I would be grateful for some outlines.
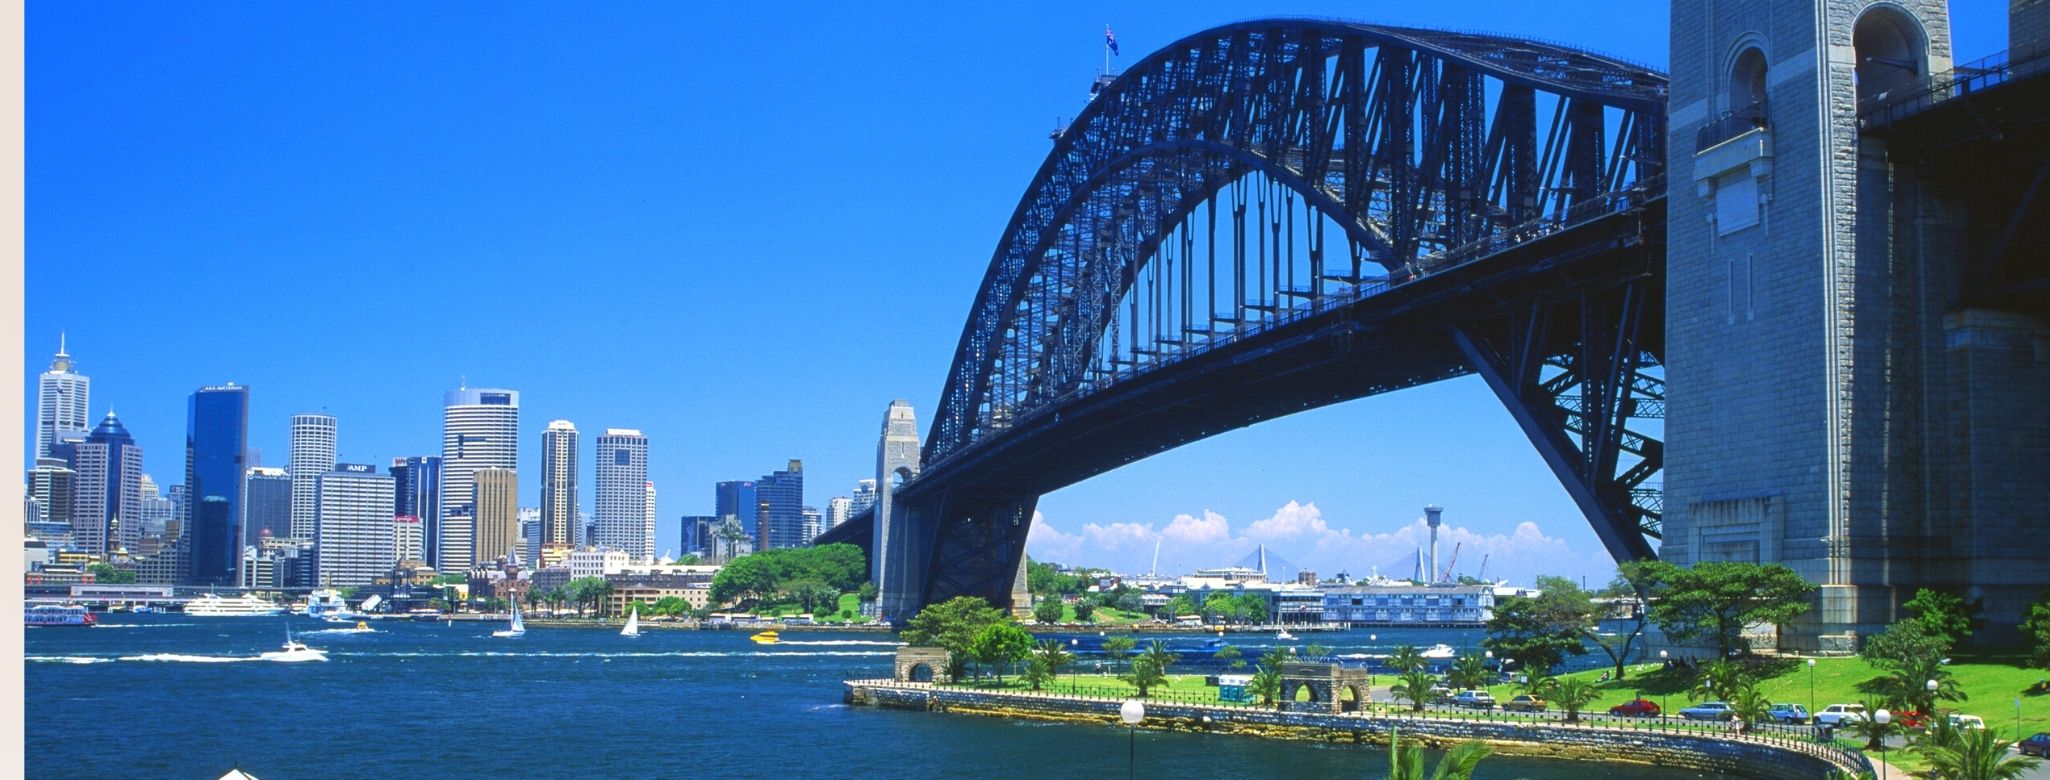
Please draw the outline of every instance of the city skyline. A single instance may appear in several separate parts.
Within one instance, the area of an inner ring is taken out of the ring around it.
[[[438,395],[454,385],[501,386],[526,394],[517,440],[522,505],[538,507],[541,422],[635,426],[654,440],[648,478],[661,487],[659,547],[680,516],[707,513],[712,483],[756,476],[798,457],[812,474],[804,504],[819,507],[873,473],[874,417],[891,398],[906,397],[927,420],[991,245],[1046,150],[1045,130],[1076,113],[1101,57],[1100,21],[1066,9],[963,14],[953,32],[1007,42],[1001,56],[969,67],[932,67],[917,55],[927,36],[841,9],[795,22],[833,32],[806,58],[752,70],[739,44],[693,30],[757,29],[764,16],[707,8],[693,26],[660,9],[621,10],[600,26],[541,10],[478,21],[483,40],[561,37],[524,54],[523,71],[546,73],[495,98],[471,90],[490,60],[451,67],[409,34],[318,9],[265,26],[196,9],[101,18],[31,7],[40,35],[31,45],[29,192],[47,207],[30,214],[29,289],[193,288],[198,278],[231,290],[243,328],[208,328],[173,296],[136,296],[122,318],[87,317],[51,294],[27,299],[28,375],[41,371],[61,330],[96,390],[93,415],[119,408],[160,485],[176,484],[180,400],[193,388],[232,380],[251,389],[249,443],[272,457],[286,448],[289,415],[322,410],[339,418],[338,456],[355,463],[437,454]],[[1601,549],[1580,514],[1486,389],[1470,378],[1359,401],[1218,436],[1044,497],[1043,527],[1069,535],[1124,525],[1162,536],[1183,515],[1249,524],[1291,504],[1318,507],[1328,526],[1360,535],[1396,532],[1436,500],[1475,533],[1511,538],[1527,521],[1587,561]],[[1615,31],[1592,35],[1572,16],[1507,5],[1463,16],[1438,9],[1378,9],[1396,23],[1520,30],[1651,63],[1665,62],[1665,7],[1607,3]],[[1245,13],[1218,2],[1152,11],[1117,27],[1126,50],[1137,55]],[[734,105],[782,83],[803,91],[739,135],[675,105]],[[1954,6],[1960,60],[2001,49],[2005,8],[1965,2]],[[811,180],[816,198],[850,205],[771,230],[737,230],[785,209],[785,195],[742,183]],[[925,228],[914,242],[853,237],[914,210]],[[574,311],[536,324],[492,328],[477,312]],[[347,267],[317,302],[302,294],[303,270]],[[392,106],[328,129],[337,105]],[[115,118],[96,108],[131,92],[149,98]],[[250,134],[232,147],[209,141],[217,124]],[[258,41],[273,38],[323,54],[294,58]],[[840,133],[818,137],[814,112],[840,116]],[[922,88],[877,96],[867,86],[916,80]],[[836,153],[865,161],[842,173],[818,164]],[[1357,16],[1335,2],[1305,7],[1316,15]],[[151,157],[99,154],[105,147],[147,147]],[[566,357],[581,370],[560,373],[538,366]],[[1207,563],[1229,563],[1227,546],[1211,546]],[[191,101],[223,105],[222,114],[188,111]],[[366,48],[335,51],[344,37]]]

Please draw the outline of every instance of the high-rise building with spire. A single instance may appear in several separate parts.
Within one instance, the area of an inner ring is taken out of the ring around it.
[[[446,518],[458,507],[471,506],[472,533],[476,519],[473,474],[480,469],[492,468],[516,470],[519,394],[514,390],[460,387],[445,394],[441,508]],[[468,542],[474,544],[474,534]]]
[[[327,414],[298,414],[291,417],[291,434],[288,470],[291,481],[290,536],[303,540],[312,540],[318,510],[316,481],[319,476],[333,470],[337,462],[337,419]]]
[[[567,420],[556,420],[549,423],[542,439],[541,531],[540,543],[547,545],[570,545],[576,537],[575,526],[578,506],[578,457],[580,434],[572,422]]]
[[[87,376],[77,373],[71,357],[66,350],[64,336],[60,332],[60,345],[49,370],[40,375],[37,413],[36,444],[29,462],[52,454],[52,445],[65,436],[82,439],[88,434],[88,410],[90,381]]]
[[[636,560],[653,553],[653,523],[646,515],[647,457],[647,438],[637,429],[608,429],[596,440],[594,469],[596,485],[595,510],[596,544],[623,550]]]

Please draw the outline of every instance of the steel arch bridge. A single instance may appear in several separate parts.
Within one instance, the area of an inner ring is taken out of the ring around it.
[[[1002,234],[961,336],[922,455],[922,470],[894,492],[891,525],[904,524],[882,585],[885,613],[896,617],[959,594],[1008,605],[1037,496],[1169,448],[1296,411],[1476,372],[1485,378],[1618,558],[1651,558],[1660,512],[1655,476],[1661,468],[1665,76],[1650,69],[1565,46],[1489,35],[1304,19],[1238,22],[1190,36],[1152,54],[1106,85],[1056,141]],[[863,515],[819,538],[868,545],[873,515]]]

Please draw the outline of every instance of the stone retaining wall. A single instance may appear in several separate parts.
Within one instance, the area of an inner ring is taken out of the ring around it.
[[[1765,780],[1830,777],[1838,769],[1870,769],[1861,757],[1813,745],[1724,735],[1658,732],[1554,723],[1479,721],[1443,718],[1300,712],[1148,701],[1143,727],[1162,730],[1209,732],[1289,739],[1386,745],[1392,729],[1399,729],[1405,739],[1419,739],[1435,749],[1470,740],[1483,740],[1505,755],[1642,764]],[[848,704],[1027,719],[1118,724],[1121,700],[1041,693],[981,691],[882,681],[847,681],[845,699]]]

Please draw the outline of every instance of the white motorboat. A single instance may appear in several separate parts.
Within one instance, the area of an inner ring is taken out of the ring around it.
[[[208,592],[186,603],[184,609],[185,615],[203,617],[225,617],[274,616],[285,612],[284,608],[251,595],[244,595],[230,599]]]
[[[508,628],[504,630],[494,631],[491,636],[501,638],[522,637],[525,632],[517,602],[512,603]]]
[[[1285,629],[1280,629],[1275,636],[1275,640],[1292,641],[1298,639],[1295,635]]]
[[[293,639],[287,626],[286,639],[280,650],[263,652],[258,658],[266,661],[291,662],[328,661],[324,652],[309,647],[303,643]]]
[[[1448,660],[1456,657],[1456,651],[1451,646],[1444,644],[1436,644],[1420,653],[1422,657],[1429,660]]]

